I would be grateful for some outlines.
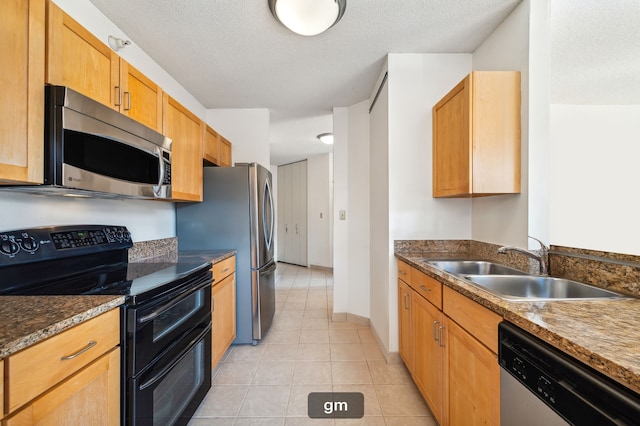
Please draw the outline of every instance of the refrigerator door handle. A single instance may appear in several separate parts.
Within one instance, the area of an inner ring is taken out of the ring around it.
[[[265,180],[264,195],[264,199],[269,201],[267,207],[267,203],[263,203],[262,219],[263,227],[263,231],[268,249],[270,250],[273,242],[274,224],[274,213],[273,200],[272,193],[270,185],[269,180]],[[268,215],[270,222],[267,230],[267,208],[271,210]]]
[[[266,265],[264,267],[258,270],[259,274],[263,275],[264,274],[269,273],[276,269],[277,268],[277,264],[273,261]]]

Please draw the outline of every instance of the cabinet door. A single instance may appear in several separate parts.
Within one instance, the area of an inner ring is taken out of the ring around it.
[[[78,424],[111,426],[120,424],[120,350],[117,348],[103,356],[40,397],[36,399],[15,415],[6,420],[6,426],[32,425],[39,426],[52,426]]]
[[[172,200],[193,201],[202,201],[202,124],[201,120],[172,98],[165,93],[163,97],[163,134],[172,139]]]
[[[220,135],[213,129],[209,126],[203,123],[203,160],[214,165],[219,165],[219,143]]]
[[[161,133],[162,131],[162,89],[138,70],[126,62],[124,59],[120,59],[120,88],[122,98],[120,104],[120,111],[124,114],[137,121]]]
[[[51,2],[47,2],[47,36],[46,82],[55,85],[67,86],[97,101],[119,111],[120,101],[116,88],[119,83],[119,57],[115,52]]]
[[[0,85],[2,92],[0,99],[0,174],[0,183],[43,183],[43,174],[44,92],[45,14],[45,0],[3,0],[0,4],[0,49],[2,56],[0,63]]]
[[[450,92],[437,104],[433,108],[433,197],[444,197],[471,193],[471,157],[472,153],[470,149],[470,94],[469,89],[470,77],[467,77]]]
[[[413,326],[414,334],[413,338],[415,347],[414,351],[414,380],[438,422],[442,425],[443,403],[444,351],[441,345],[442,340],[438,339],[439,334],[443,332],[443,315],[435,306],[414,292],[413,297]]]
[[[448,379],[446,387],[446,405],[448,424],[452,426],[458,426],[480,425],[495,426],[500,424],[500,394],[499,367],[497,356],[449,318],[445,316],[446,328],[446,352],[448,372]]]
[[[219,144],[219,165],[223,167],[230,167],[232,164],[232,143],[220,135]]]
[[[405,363],[409,371],[413,374],[414,370],[414,349],[412,307],[412,289],[400,279],[398,281],[398,301],[399,323],[399,353]]]
[[[212,316],[212,368],[216,365],[235,338],[236,332],[236,309],[235,272],[212,286],[212,305],[213,309]]]

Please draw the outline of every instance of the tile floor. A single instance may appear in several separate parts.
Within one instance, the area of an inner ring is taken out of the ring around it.
[[[369,327],[347,322],[331,322],[333,281],[331,273],[280,263],[276,273],[276,312],[272,326],[266,338],[257,346],[246,345],[232,346],[214,371],[212,387],[188,426],[245,425],[382,425],[392,426],[437,425],[404,366],[387,364]],[[365,398],[365,416],[360,419],[310,419],[307,414],[307,397],[310,392],[362,392]]]

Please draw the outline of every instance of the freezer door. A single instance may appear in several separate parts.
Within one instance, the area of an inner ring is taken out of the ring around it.
[[[253,290],[257,296],[254,300],[253,327],[253,339],[256,341],[264,338],[270,327],[275,313],[275,273],[277,264],[272,261],[261,269],[252,271]]]
[[[258,231],[258,267],[262,267],[274,259],[274,243],[275,217],[272,188],[271,174],[269,170],[257,164],[257,193],[258,203],[257,207]]]

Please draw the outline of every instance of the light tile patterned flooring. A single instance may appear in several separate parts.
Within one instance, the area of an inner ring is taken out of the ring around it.
[[[272,326],[266,338],[257,346],[245,345],[231,346],[214,371],[212,388],[190,422],[189,426],[246,425],[342,425],[433,426],[437,425],[404,366],[400,364],[387,364],[369,327],[347,322],[332,322],[333,278],[331,273],[280,263],[276,272],[276,312]],[[310,392],[362,392],[365,398],[365,416],[360,419],[312,419],[307,416],[307,397]]]

